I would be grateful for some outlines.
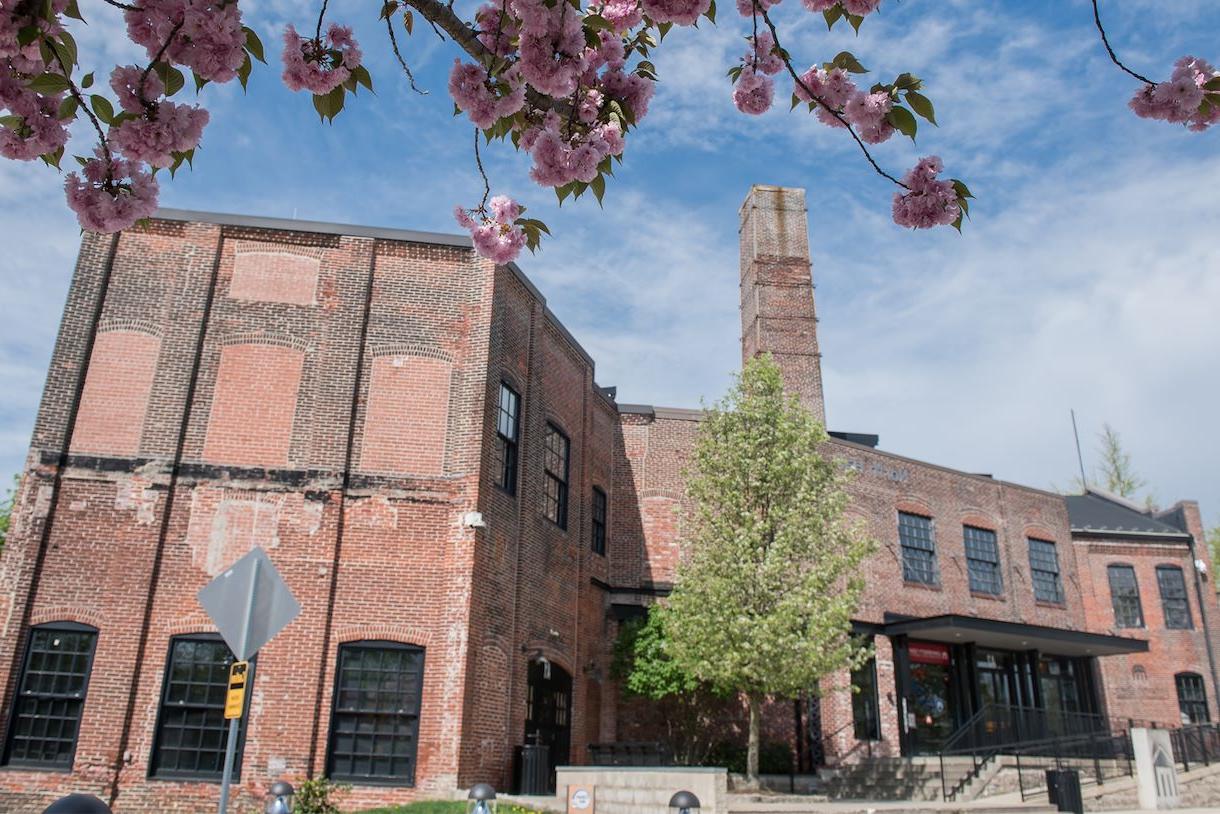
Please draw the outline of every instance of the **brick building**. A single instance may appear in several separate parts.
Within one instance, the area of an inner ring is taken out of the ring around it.
[[[199,588],[256,544],[267,550],[304,606],[302,615],[258,655],[240,757],[239,804],[251,803],[275,778],[326,775],[351,784],[353,805],[444,795],[478,781],[509,785],[516,747],[529,739],[550,743],[553,763],[585,762],[590,744],[615,741],[640,723],[623,705],[609,667],[619,625],[670,589],[682,534],[682,468],[698,427],[699,411],[623,404],[594,382],[594,364],[520,270],[483,262],[464,238],[406,231],[164,210],[146,226],[114,236],[84,236],[0,570],[0,680],[4,703],[0,808],[31,811],[69,789],[97,793],[121,811],[200,811],[214,800],[224,742],[220,703],[230,654],[193,598]],[[853,760],[867,741],[873,754],[933,752],[955,727],[988,702],[1036,707],[1059,718],[1102,713],[1173,722],[1217,709],[1210,632],[1217,613],[1214,589],[1202,587],[1199,509],[1186,501],[1155,517],[1099,494],[1068,498],[879,451],[876,436],[835,432],[827,450],[857,472],[851,510],[880,542],[856,628],[876,643],[876,661],[852,677],[864,693],[828,692],[795,708],[803,764]],[[756,186],[743,206],[740,269],[743,356],[771,352],[806,406],[824,416],[804,195],[800,190]]]

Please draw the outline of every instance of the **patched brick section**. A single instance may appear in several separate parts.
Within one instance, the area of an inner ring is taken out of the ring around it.
[[[444,359],[397,354],[377,355],[373,361],[360,466],[361,471],[370,472],[438,476],[443,474],[449,406],[449,394],[452,364]]]
[[[295,251],[245,247],[239,245],[235,250],[229,296],[236,299],[304,305],[314,305],[321,264],[318,257]]]
[[[295,348],[257,344],[234,344],[222,348],[203,454],[204,459],[213,462],[247,466],[282,467],[287,465],[298,391],[305,353]]]
[[[72,439],[72,451],[114,455],[135,455],[139,452],[144,422],[156,369],[161,340],[156,335],[132,330],[115,330],[98,334],[95,341]]]

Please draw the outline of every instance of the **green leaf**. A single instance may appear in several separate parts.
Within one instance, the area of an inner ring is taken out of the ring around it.
[[[708,10],[705,15],[709,21],[715,24],[716,18],[716,12],[717,10],[715,0],[711,0]]]
[[[83,167],[87,166],[89,159],[82,156],[77,155],[73,157],[78,163],[79,165]]]
[[[256,59],[266,64],[264,53],[264,46],[254,30],[249,27],[243,26],[243,30],[245,33],[245,50]]]
[[[46,95],[51,95],[67,91],[70,86],[69,80],[61,74],[46,72],[29,81],[27,87],[34,92]]]
[[[95,94],[90,97],[90,105],[94,113],[101,122],[107,124],[113,124],[114,112],[111,102],[104,96]]]
[[[1217,75],[1204,84],[1203,88],[1208,91],[1220,91],[1220,75]]]
[[[154,71],[160,79],[165,90],[166,97],[172,96],[182,89],[185,85],[185,78],[181,71],[164,61],[157,61],[153,66]]]
[[[794,109],[801,103],[801,99],[793,92],[791,99],[791,104],[790,111]]]
[[[86,22],[80,12],[77,0],[69,0],[64,12],[64,16]]]
[[[961,235],[962,229],[962,225],[963,217],[960,213],[957,219],[951,224]]]
[[[57,119],[61,120],[67,120],[74,117],[79,107],[79,103],[75,96],[68,95],[64,98],[59,107],[57,114]]]
[[[313,95],[314,107],[322,118],[333,122],[334,117],[343,109],[345,93],[344,89],[340,85],[325,95]]]
[[[70,66],[75,66],[78,61],[78,48],[74,39],[70,33],[66,30],[61,32],[59,40],[68,57],[64,62]]]
[[[916,113],[928,121],[935,125],[937,125],[933,104],[928,98],[913,90],[906,91],[906,101]]]
[[[583,23],[586,29],[602,30],[611,32],[615,29],[612,24],[602,16],[598,14],[588,14],[583,19]]]
[[[386,0],[379,14],[379,19],[384,20],[391,18],[392,16],[397,10],[399,6],[397,0]]]
[[[249,53],[246,53],[242,64],[237,71],[238,79],[244,91],[247,87],[247,83],[252,71],[252,62]]]
[[[917,90],[921,87],[922,83],[919,78],[908,72],[904,72],[895,79],[894,86],[900,90]]]
[[[24,46],[34,42],[41,34],[40,30],[36,25],[32,25],[20,29],[18,33],[18,44]]]
[[[554,188],[561,206],[563,202],[573,191],[577,182],[571,182],[570,183]]]
[[[24,126],[24,119],[22,116],[14,115],[4,115],[0,117],[0,126],[6,127],[14,129],[19,129]]]
[[[969,215],[969,203],[968,199],[959,196],[957,201],[963,213],[967,216]]]
[[[371,93],[373,90],[373,85],[370,73],[364,65],[360,65],[352,71],[352,75],[359,84],[365,86]]]
[[[910,111],[903,107],[899,106],[894,106],[886,115],[886,120],[902,133],[914,140],[917,129],[917,124],[916,120]]]
[[[858,15],[846,14],[846,18],[853,28],[857,35],[864,18]]]
[[[972,198],[974,197],[964,183],[957,179],[951,179],[954,188],[959,198]]]
[[[94,72],[89,73],[84,75],[80,82],[80,87],[84,89],[90,88],[94,82]]]
[[[658,29],[660,36],[660,41],[663,41],[666,35],[673,27],[673,23],[669,22],[658,24]]]
[[[196,72],[192,71],[192,73],[197,93],[202,90],[203,87],[209,83],[209,80],[202,77]]]
[[[850,51],[842,51],[832,60],[832,64],[843,69],[847,72],[861,74],[868,72]]]
[[[836,5],[822,12],[829,31],[833,29],[834,24],[842,17],[843,13],[842,7],[836,4]]]
[[[590,188],[591,188],[600,205],[602,201],[605,191],[605,177],[599,173],[590,184]]]

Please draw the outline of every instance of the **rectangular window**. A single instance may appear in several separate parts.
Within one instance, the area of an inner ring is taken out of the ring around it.
[[[595,554],[604,556],[606,552],[606,515],[607,501],[605,492],[596,485],[593,489],[592,512],[592,549]]]
[[[851,672],[852,694],[852,704],[854,735],[857,740],[881,740],[876,667],[876,658],[870,658],[865,664]]]
[[[1156,570],[1158,585],[1161,597],[1166,628],[1173,629],[1193,629],[1193,623],[1182,569],[1172,566],[1158,566]]]
[[[328,777],[339,781],[407,786],[414,785],[423,671],[424,649],[387,641],[364,641],[340,646],[328,756]]]
[[[495,450],[495,473],[497,485],[510,494],[516,494],[518,446],[520,418],[520,399],[517,393],[506,384],[501,382],[497,415],[497,434]]]
[[[1210,722],[1204,682],[1200,675],[1192,673],[1180,673],[1175,676],[1175,680],[1180,708],[1181,721],[1184,725]]]
[[[1137,580],[1134,568],[1128,565],[1109,565],[1108,576],[1116,627],[1122,628],[1144,628],[1144,622]]]
[[[5,765],[31,768],[71,771],[97,634],[92,628],[70,622],[36,627],[31,630],[30,639],[18,688],[4,758]]]
[[[899,535],[902,554],[903,573],[905,581],[934,585],[938,584],[938,572],[931,518],[899,512]]]
[[[545,470],[544,505],[544,515],[561,528],[566,529],[568,510],[568,481],[570,441],[556,426],[548,423],[546,429],[544,466]]]
[[[171,642],[150,767],[150,776],[160,778],[220,781],[222,775],[228,727],[224,712],[229,670],[234,658],[227,645],[218,636],[203,634],[173,638]],[[241,727],[235,764],[235,779],[240,776],[241,756],[244,743],[245,727]],[[251,694],[247,687],[247,705]]]
[[[995,531],[964,525],[963,533],[969,580],[971,591],[997,596],[1002,593],[1002,582],[997,541]]]
[[[1061,604],[1065,601],[1056,547],[1053,542],[1029,538],[1029,556],[1031,575],[1036,600]]]

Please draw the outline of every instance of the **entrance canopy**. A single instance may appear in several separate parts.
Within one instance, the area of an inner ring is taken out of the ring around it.
[[[972,642],[983,647],[1017,651],[1032,650],[1067,656],[1104,656],[1148,651],[1148,641],[1141,639],[951,614],[920,618],[886,614],[886,623],[874,631],[889,636],[906,635],[925,640],[952,643]]]

